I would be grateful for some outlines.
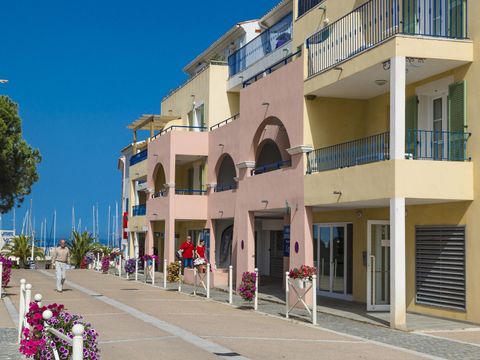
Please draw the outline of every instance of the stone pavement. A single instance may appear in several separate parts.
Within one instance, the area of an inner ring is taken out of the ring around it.
[[[5,305],[4,301],[0,300],[0,360],[21,359],[21,357],[18,351],[18,345],[16,344],[17,336],[17,330]],[[9,287],[7,290],[7,294],[9,293],[11,288]]]
[[[478,346],[420,334],[399,332],[384,328],[324,314],[319,314],[319,326],[315,327],[304,323],[304,314],[300,314],[297,322],[280,318],[285,311],[284,306],[260,300],[259,312],[254,312],[235,295],[235,306],[225,305],[226,293],[219,291],[212,291],[213,301],[178,293],[172,288],[167,291],[148,285],[90,271],[69,271],[68,276],[67,291],[59,295],[53,291],[54,285],[53,273],[27,270],[15,270],[13,275],[10,299],[17,305],[19,279],[23,277],[33,284],[33,293],[41,292],[44,297],[44,303],[63,302],[70,311],[84,315],[100,333],[102,359],[130,359],[149,357],[167,359],[211,359],[215,358],[288,359],[322,358],[337,359],[418,359],[423,358],[480,359]],[[184,285],[182,290],[189,293],[192,288]]]

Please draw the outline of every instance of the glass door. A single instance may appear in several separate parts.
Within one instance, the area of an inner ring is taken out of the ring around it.
[[[314,226],[313,232],[314,236],[314,263],[318,270],[317,285],[319,292],[327,296],[342,297],[348,297],[350,293],[347,286],[347,267],[349,259],[349,252],[347,252],[347,224],[319,224]]]
[[[367,311],[390,311],[390,226],[388,221],[368,221],[367,248]]]

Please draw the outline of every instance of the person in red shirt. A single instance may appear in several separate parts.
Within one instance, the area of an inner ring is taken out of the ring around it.
[[[195,251],[196,252],[196,256],[197,258],[201,258],[205,260],[206,262],[205,251],[205,241],[202,239],[201,239],[198,244]]]
[[[180,249],[182,253],[183,264],[184,268],[189,267],[193,267],[193,261],[194,245],[193,245],[191,236],[187,236],[187,237],[186,241],[181,244]]]

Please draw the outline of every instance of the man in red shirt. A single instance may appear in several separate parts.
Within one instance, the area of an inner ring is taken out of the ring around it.
[[[186,241],[182,243],[180,247],[180,251],[182,252],[183,264],[184,268],[188,267],[192,268],[193,266],[193,259],[194,245],[193,245],[191,236],[187,236],[187,237]]]

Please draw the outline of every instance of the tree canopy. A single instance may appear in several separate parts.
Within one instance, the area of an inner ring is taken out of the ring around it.
[[[21,119],[18,113],[18,105],[6,96],[0,96],[0,213],[5,213],[12,209],[15,205],[21,204],[26,196],[30,194],[32,186],[39,178],[37,171],[37,165],[41,160],[41,156],[38,150],[31,147],[22,137]]]

